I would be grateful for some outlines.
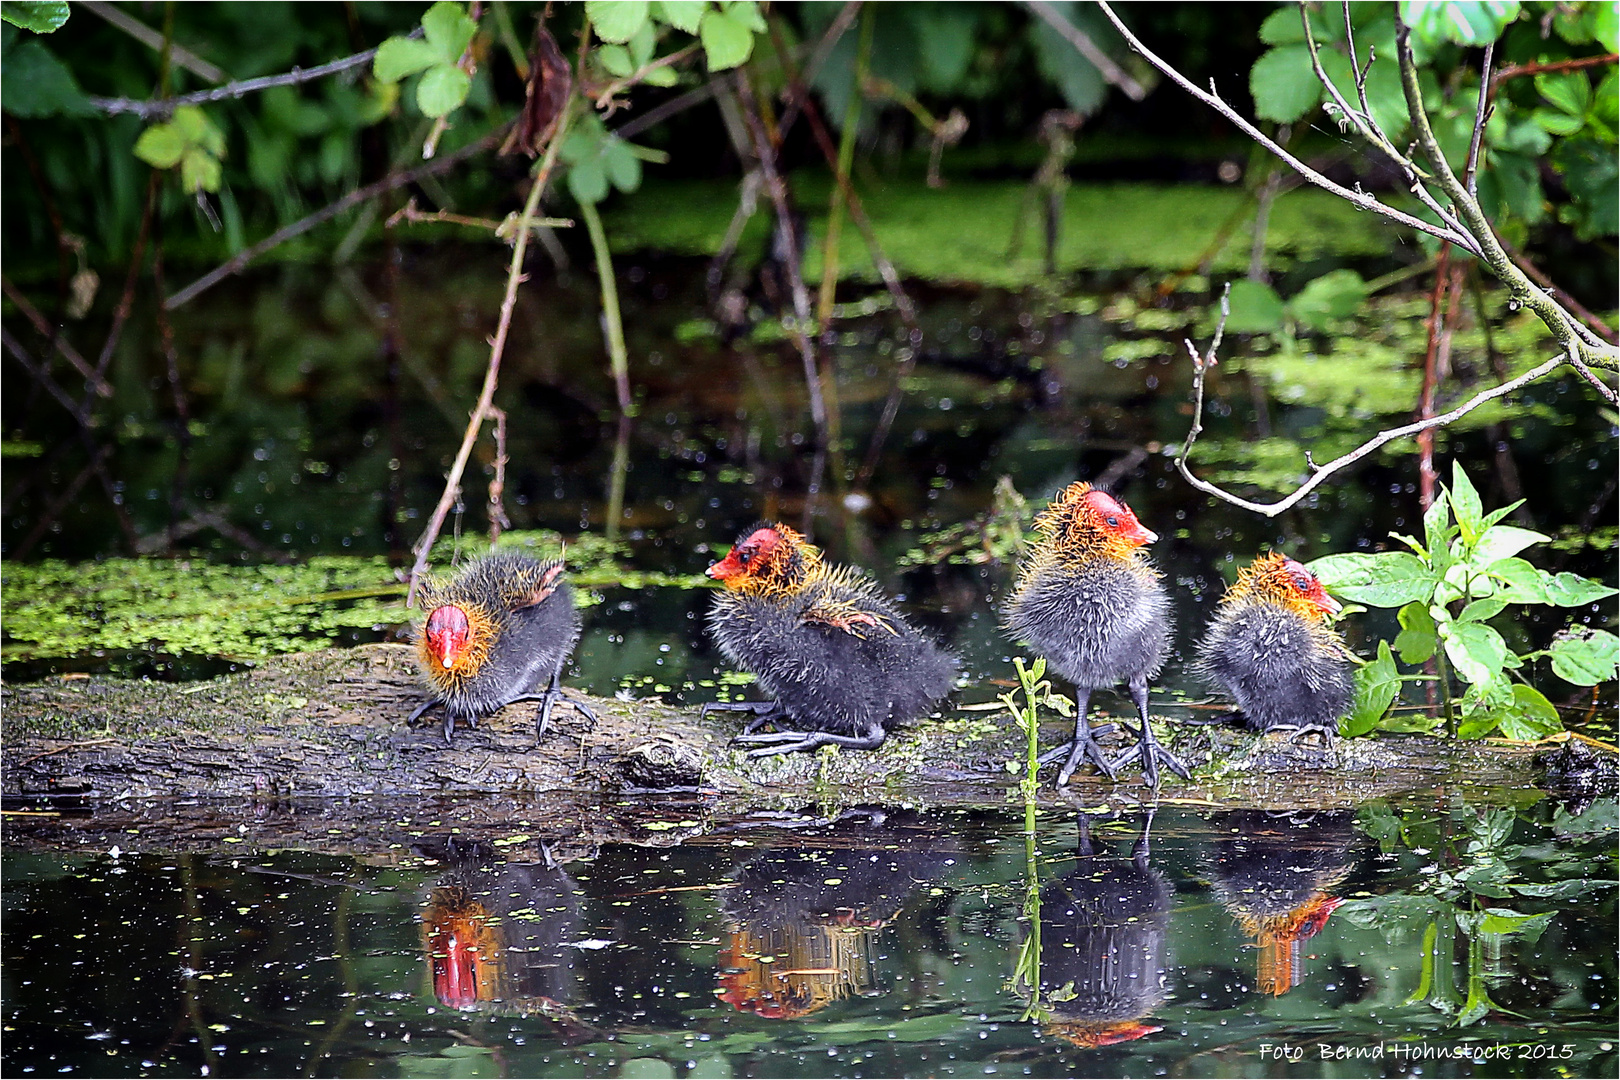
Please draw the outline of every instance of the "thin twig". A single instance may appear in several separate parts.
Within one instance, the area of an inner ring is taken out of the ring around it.
[[[472,413],[460,447],[446,480],[445,488],[425,530],[414,549],[415,559],[409,575],[410,585],[406,606],[413,605],[416,588],[445,518],[460,492],[460,482],[483,421],[489,414],[498,380],[501,362],[516,302],[518,287],[525,278],[522,269],[529,238],[533,231],[530,227],[554,167],[570,121],[570,113],[565,112],[559,120],[532,184],[521,215],[496,332],[491,341],[490,357],[479,399]],[[498,134],[482,141],[488,145],[499,144]],[[455,157],[450,155],[434,164],[441,165]]]
[[[1546,63],[1537,62],[1503,67],[1490,81],[1493,95],[1498,84],[1512,78],[1545,73],[1562,72],[1615,63],[1620,60],[1620,53],[1609,53],[1603,55]]]
[[[488,488],[488,501],[489,537],[491,545],[495,544],[503,529],[511,529],[511,523],[504,509],[505,471],[508,464],[506,414],[504,410],[491,405],[488,411],[494,422],[495,457],[493,464],[493,475]]]
[[[1465,185],[1470,195],[1477,198],[1477,171],[1484,127],[1490,112],[1490,73],[1494,55],[1494,40],[1486,45],[1482,61],[1475,120],[1465,167]]]
[[[1173,67],[1146,47],[1124,23],[1106,0],[1098,0],[1099,6],[1135,51],[1187,92],[1218,112],[1252,139],[1283,160],[1309,182],[1339,196],[1360,209],[1371,211],[1405,226],[1454,243],[1471,251],[1475,249],[1472,238],[1456,230],[1436,225],[1390,207],[1364,191],[1348,189],[1330,180],[1278,145],[1213,92],[1200,89]]]
[[[676,64],[695,54],[700,46],[700,42],[694,42],[687,47],[648,63],[629,75],[615,80],[607,85],[595,98],[596,109],[605,109],[610,105],[614,96],[638,84],[652,71]]]
[[[96,371],[105,376],[131,310],[151,227],[161,174],[153,168],[148,174],[148,181],[140,225],[132,251],[123,291],[113,314],[112,322],[98,358]]]
[[[783,181],[776,167],[774,150],[759,115],[757,103],[745,72],[739,70],[735,79],[744,117],[754,143],[765,185],[775,208],[777,233],[792,296],[795,316],[789,330],[798,347],[804,367],[812,419],[815,426],[818,445],[826,446],[828,417],[820,383],[819,368],[809,333],[812,324],[808,294],[803,280],[799,249]]]
[[[1194,384],[1194,424],[1177,460],[1177,466],[1183,477],[1195,488],[1232,504],[1267,517],[1275,517],[1301,501],[1334,473],[1364,458],[1388,443],[1436,427],[1448,425],[1487,402],[1508,395],[1549,374],[1566,362],[1564,355],[1560,354],[1515,378],[1476,395],[1467,402],[1447,413],[1397,428],[1384,431],[1341,457],[1322,465],[1294,492],[1274,503],[1258,503],[1240,498],[1194,475],[1187,464],[1190,443],[1201,429],[1204,369],[1195,367]]]
[[[34,359],[8,331],[0,326],[0,342],[27,371],[38,382],[85,428],[91,427],[91,419],[87,413],[51,376],[47,367]]]
[[[1144,87],[1110,59],[1085,33],[1072,25],[1054,8],[1043,0],[1025,0],[1024,6],[1040,17],[1070,43],[1085,59],[1093,65],[1107,82],[1118,87],[1134,101],[1143,101],[1147,92]]]
[[[24,316],[86,380],[90,387],[101,397],[112,397],[113,389],[106,381],[61,334],[57,332],[44,317],[13,285],[10,280],[0,276],[0,288]]]
[[[853,23],[862,6],[862,0],[848,0],[823,35],[805,68],[799,81],[802,92],[792,93],[791,99],[787,102],[778,125],[778,138],[783,138],[791,129],[801,109],[809,100],[809,88],[835,46]]]
[[[443,210],[428,212],[419,210],[413,196],[406,204],[384,221],[384,228],[391,229],[401,224],[417,224],[442,223],[459,225],[496,232],[502,228],[505,222],[492,219],[466,216]],[[536,231],[545,228],[573,227],[574,222],[570,219],[544,217],[535,219],[531,224]]]
[[[296,85],[317,80],[362,66],[372,61],[378,50],[374,48],[309,69],[294,68],[281,74],[238,81],[204,91],[158,99],[144,99],[89,97],[89,104],[108,115],[131,114],[144,118],[168,116],[179,106],[198,105],[239,98],[276,87]],[[406,37],[421,38],[423,31],[418,27]]]
[[[255,259],[290,239],[303,234],[349,209],[385,193],[446,171],[463,161],[499,145],[507,130],[508,124],[477,141],[416,168],[391,174],[367,186],[354,190],[325,207],[281,229],[246,249],[168,298],[164,303],[166,309],[175,310],[226,278],[240,272]]]
[[[156,51],[167,52],[169,60],[210,83],[221,83],[227,77],[223,71],[180,46],[166,41],[164,36],[110,4],[96,0],[80,0],[80,6],[105,20],[113,26]]]

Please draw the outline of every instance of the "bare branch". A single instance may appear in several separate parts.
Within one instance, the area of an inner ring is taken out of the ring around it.
[[[1107,82],[1118,87],[1134,101],[1142,101],[1146,96],[1146,89],[1115,63],[1083,32],[1064,19],[1060,13],[1044,0],[1025,0],[1024,6],[1037,15],[1055,30],[1093,65]]]
[[[1433,167],[1440,186],[1456,207],[1469,232],[1477,239],[1479,256],[1509,288],[1515,304],[1528,306],[1552,332],[1559,345],[1573,362],[1620,371],[1620,349],[1610,346],[1595,346],[1578,330],[1570,313],[1524,274],[1503,249],[1481,207],[1452,170],[1441,149],[1423,105],[1421,89],[1410,43],[1410,30],[1396,13],[1396,34],[1398,67],[1410,117],[1420,148]]]
[[[460,482],[483,422],[490,414],[504,350],[516,301],[518,288],[525,278],[522,269],[533,220],[555,164],[570,121],[570,114],[565,112],[559,121],[535,176],[521,215],[496,332],[491,341],[491,351],[483,385],[443,491],[427,526],[414,549],[415,559],[409,575],[410,585],[406,606],[413,604],[416,588],[446,516],[460,494]],[[499,142],[498,134],[483,141]]]
[[[1147,48],[1123,22],[1106,0],[1098,0],[1100,8],[1125,38],[1132,48],[1183,89],[1219,113],[1250,137],[1286,163],[1309,182],[1333,193],[1360,209],[1371,211],[1408,227],[1454,243],[1470,251],[1474,250],[1474,240],[1455,229],[1436,225],[1388,206],[1364,191],[1348,189],[1330,180],[1287,151],[1263,133],[1216,94],[1199,88],[1174,68]]]
[[[233,82],[205,91],[159,99],[106,98],[89,97],[90,105],[109,115],[132,114],[145,118],[168,116],[179,106],[204,104],[240,98],[249,94],[277,87],[296,85],[317,80],[368,64],[374,59],[377,49],[372,49],[308,69],[295,68],[280,74]],[[406,36],[415,38],[423,35],[419,27]]]
[[[1495,42],[1486,45],[1482,61],[1475,122],[1472,133],[1465,168],[1465,186],[1470,196],[1477,198],[1477,171],[1484,127],[1490,112],[1490,72],[1493,60]]]
[[[92,368],[84,358],[14,286],[9,279],[0,278],[0,284],[5,296],[13,302],[24,316],[85,379],[88,385],[102,398],[112,397],[113,389],[98,371]]]
[[[1289,495],[1273,503],[1259,503],[1246,500],[1194,475],[1187,464],[1187,444],[1177,458],[1177,467],[1184,479],[1197,489],[1232,504],[1267,517],[1275,517],[1300,502],[1333,474],[1361,460],[1392,441],[1413,436],[1421,432],[1450,424],[1489,401],[1508,395],[1549,374],[1566,362],[1566,357],[1561,354],[1510,380],[1480,393],[1450,412],[1382,432],[1353,450],[1330,462],[1315,467],[1316,471]],[[1195,410],[1194,429],[1189,434],[1189,443],[1199,429],[1206,367],[1195,364],[1194,381]]]
[[[391,174],[365,187],[356,189],[320,210],[274,233],[243,251],[165,300],[164,307],[172,311],[226,278],[238,273],[256,258],[286,241],[304,233],[351,208],[390,191],[446,171],[463,161],[499,145],[507,129],[508,124],[477,141],[414,169]]]
[[[96,0],[80,0],[80,6],[97,15],[115,27],[156,51],[162,52],[165,47],[164,36],[109,3]],[[180,46],[171,42],[168,46],[170,59],[174,64],[191,72],[207,82],[214,83],[222,82],[226,77],[223,71]]]

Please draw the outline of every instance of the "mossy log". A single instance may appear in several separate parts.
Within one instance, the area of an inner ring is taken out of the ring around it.
[[[541,822],[550,838],[590,836],[592,820],[610,837],[639,826],[609,826],[615,813],[630,822],[662,792],[715,812],[764,807],[886,805],[1003,805],[1021,800],[1008,761],[1023,761],[1023,738],[1003,712],[953,710],[894,734],[878,752],[823,751],[751,760],[728,745],[738,720],[649,700],[588,699],[601,718],[594,725],[565,705],[555,710],[552,729],[536,746],[533,704],[510,707],[445,744],[435,719],[408,728],[404,719],[422,699],[405,645],[374,645],[278,657],[250,670],[203,683],[177,684],[80,677],[4,687],[5,723],[0,778],[12,838],[30,806],[86,804],[103,817],[119,806],[135,827],[175,817],[176,800],[249,800],[260,806],[314,805],[259,842],[272,845],[379,835],[376,828],[455,801],[457,824],[510,837],[514,820]],[[1423,788],[1529,788],[1532,754],[1525,748],[1456,743],[1419,737],[1343,740],[1332,750],[1222,728],[1171,723],[1164,724],[1170,745],[1196,768],[1191,784],[1170,776],[1158,793],[1159,803],[1276,809],[1354,806],[1364,800]],[[1132,772],[1115,784],[1086,775],[1060,793],[1046,785],[1041,799],[1090,806],[1152,797]],[[1058,742],[1068,722],[1054,719],[1042,745]],[[207,835],[209,813],[197,811],[195,828]]]

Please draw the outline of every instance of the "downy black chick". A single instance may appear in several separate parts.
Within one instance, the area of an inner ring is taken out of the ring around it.
[[[1008,631],[1047,659],[1052,668],[1075,684],[1077,711],[1073,741],[1041,757],[1042,763],[1064,759],[1057,783],[1065,785],[1083,760],[1089,760],[1110,779],[1121,765],[1139,758],[1147,783],[1157,786],[1161,761],[1184,779],[1190,775],[1186,767],[1155,740],[1148,718],[1150,680],[1157,675],[1167,654],[1171,629],[1170,603],[1157,573],[1138,549],[1158,539],[1123,503],[1085,483],[1074,483],[1058,494],[1035,521],[1041,536],[1020,568],[1020,576],[1003,612]],[[1091,692],[1123,684],[1136,707],[1142,729],[1138,745],[1110,763],[1086,721]]]
[[[1206,681],[1230,694],[1247,724],[1254,730],[1293,729],[1297,735],[1315,732],[1331,742],[1337,733],[1337,720],[1348,711],[1354,691],[1351,661],[1342,639],[1323,619],[1342,608],[1301,564],[1278,554],[1268,554],[1240,571],[1237,581],[1229,587],[1199,647],[1197,665]]]
[[[586,704],[562,692],[559,675],[579,636],[581,623],[559,559],[543,563],[515,552],[495,552],[472,563],[448,583],[427,582],[422,587],[423,607],[429,612],[417,640],[417,664],[431,699],[411,713],[410,722],[438,704],[444,706],[444,739],[449,744],[457,720],[476,721],[514,702],[539,701],[537,738],[543,738],[552,709],[559,700],[567,703],[594,722],[598,718]]]
[[[889,728],[922,716],[950,691],[956,675],[956,661],[906,622],[874,582],[851,568],[829,566],[799,532],[779,523],[760,523],[744,531],[725,558],[711,565],[706,572],[726,587],[716,597],[708,619],[709,631],[727,658],[754,675],[771,702],[706,705],[703,711],[718,708],[755,714],[737,741],[758,746],[751,757],[836,745],[869,750],[882,744]],[[755,734],[767,722],[779,726],[775,733]]]

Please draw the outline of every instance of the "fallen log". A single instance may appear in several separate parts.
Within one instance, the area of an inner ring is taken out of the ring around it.
[[[895,733],[878,752],[824,751],[751,760],[728,745],[736,719],[650,700],[587,699],[601,719],[595,724],[560,706],[544,741],[535,745],[533,705],[512,706],[444,744],[435,720],[408,728],[403,720],[421,699],[406,646],[385,644],[276,657],[247,672],[185,685],[94,677],[5,686],[0,785],[15,825],[30,803],[68,799],[101,806],[173,799],[352,800],[342,817],[361,829],[367,821],[397,818],[400,801],[496,796],[520,800],[537,818],[580,801],[677,792],[729,810],[805,805],[1002,805],[1017,801],[1024,740],[1004,712],[952,711]],[[1402,736],[1341,741],[1333,750],[1218,727],[1171,724],[1169,742],[1183,759],[1199,765],[1190,784],[1170,778],[1158,794],[1159,803],[1278,809],[1345,807],[1407,791],[1441,788],[1524,788],[1532,785],[1531,748]],[[1045,787],[1041,798],[1091,805],[1152,797],[1133,774],[1117,784],[1080,776],[1060,795]],[[1059,720],[1042,745],[1057,741]]]

